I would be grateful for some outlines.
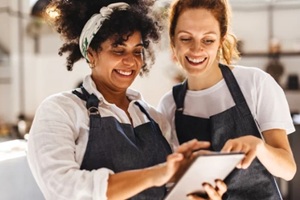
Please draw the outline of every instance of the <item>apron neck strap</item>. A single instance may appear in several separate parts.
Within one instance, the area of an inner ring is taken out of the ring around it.
[[[245,102],[247,102],[246,101],[240,88],[238,83],[231,70],[229,67],[220,63],[219,66],[223,75],[223,77],[230,92],[236,105],[239,105]]]
[[[248,106],[245,98],[242,92],[236,79],[233,74],[232,70],[227,66],[220,63],[219,66],[221,70],[225,81],[228,88],[237,107],[242,117],[243,116],[251,115],[251,112]]]
[[[174,100],[176,104],[176,112],[183,112],[184,102],[184,101],[188,86],[187,84],[187,80],[185,80],[185,81],[174,86],[172,90]]]
[[[98,110],[99,100],[94,94],[89,94],[86,89],[82,86],[80,88],[82,92],[83,93],[78,92],[77,90],[73,90],[72,93],[74,94],[84,101],[86,101],[86,107],[88,110],[90,115],[93,114],[99,114]]]

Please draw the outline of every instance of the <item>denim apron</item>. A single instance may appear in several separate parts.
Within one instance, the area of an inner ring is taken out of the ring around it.
[[[149,122],[133,128],[131,124],[123,124],[119,122],[113,117],[101,117],[98,108],[99,100],[94,94],[90,94],[81,86],[82,94],[74,89],[73,93],[86,102],[86,106],[90,117],[90,124],[89,137],[85,154],[81,165],[81,169],[89,170],[93,170],[101,168],[106,168],[110,169],[116,173],[124,171],[144,168],[152,166],[166,161],[166,157],[171,153],[171,149],[167,141],[162,134],[160,129],[156,122],[152,119],[145,109],[137,102],[134,104],[146,115],[149,120]],[[131,200],[146,200],[163,199],[166,193],[166,189],[163,185],[162,187],[155,187],[145,190],[131,198]]]
[[[212,145],[210,150],[216,151],[220,151],[226,142],[227,140],[251,134],[252,135],[261,138],[261,136],[254,119],[237,82],[230,68],[224,65],[218,64],[221,70],[225,81],[235,103],[236,105],[218,114],[212,116],[208,119],[185,115],[183,113],[184,100],[187,89],[187,81],[184,82],[173,87],[173,96],[176,104],[175,121],[176,130],[179,142],[183,143],[191,139],[196,138],[200,140],[210,141]],[[224,194],[223,199],[230,200],[281,200],[282,198],[274,178],[260,162],[257,157],[246,170],[236,168],[225,180],[228,187],[228,191]]]

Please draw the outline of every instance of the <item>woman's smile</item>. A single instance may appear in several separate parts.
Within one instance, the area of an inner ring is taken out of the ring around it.
[[[204,58],[194,58],[186,56],[187,61],[191,64],[194,65],[194,64],[198,65],[199,64],[203,64],[204,62],[207,58],[206,57]]]
[[[127,76],[127,77],[132,75],[134,72],[133,70],[119,70],[117,69],[113,71],[117,72],[119,75],[126,76]]]

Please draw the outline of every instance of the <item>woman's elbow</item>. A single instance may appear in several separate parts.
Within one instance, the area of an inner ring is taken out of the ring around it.
[[[297,167],[296,163],[293,163],[293,164],[289,170],[287,171],[289,172],[286,172],[284,177],[282,177],[284,180],[289,181],[293,179],[297,171]]]

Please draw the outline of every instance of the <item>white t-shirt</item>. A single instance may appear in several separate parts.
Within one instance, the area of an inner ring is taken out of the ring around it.
[[[283,90],[269,74],[258,68],[239,66],[234,66],[232,71],[240,87],[253,116],[257,123],[261,131],[278,128],[286,130],[287,134],[294,132],[295,130],[290,113],[289,107]],[[223,79],[210,88],[198,91],[194,91],[188,90],[185,97],[183,114],[203,118],[208,118],[213,115],[220,113],[234,106],[235,104],[224,79]],[[176,135],[175,122],[175,113],[176,107],[171,90],[162,97],[157,109],[165,116],[166,116],[172,127],[172,134]]]
[[[28,148],[28,159],[31,170],[42,192],[47,200],[56,200],[67,199],[65,200],[85,199],[102,200],[107,199],[106,195],[107,189],[107,182],[109,174],[114,172],[105,168],[90,171],[84,170],[80,170],[88,140],[89,130],[89,118],[86,107],[86,102],[80,99],[70,91],[60,93],[53,95],[44,100],[37,110],[29,135]],[[145,108],[150,115],[159,125],[162,132],[169,143],[173,146],[178,144],[176,137],[174,143],[171,134],[170,125],[163,116],[152,107],[142,100],[142,96],[135,90],[127,89],[127,97],[131,100],[128,111],[132,119],[133,125],[135,127],[145,123],[149,122],[147,116],[140,111],[139,107],[134,104],[136,100]],[[125,112],[113,104],[108,103],[96,89],[96,87],[90,76],[87,76],[82,84],[90,94],[94,93],[100,101],[99,108],[102,117],[108,116],[112,116],[122,123],[131,124]]]

